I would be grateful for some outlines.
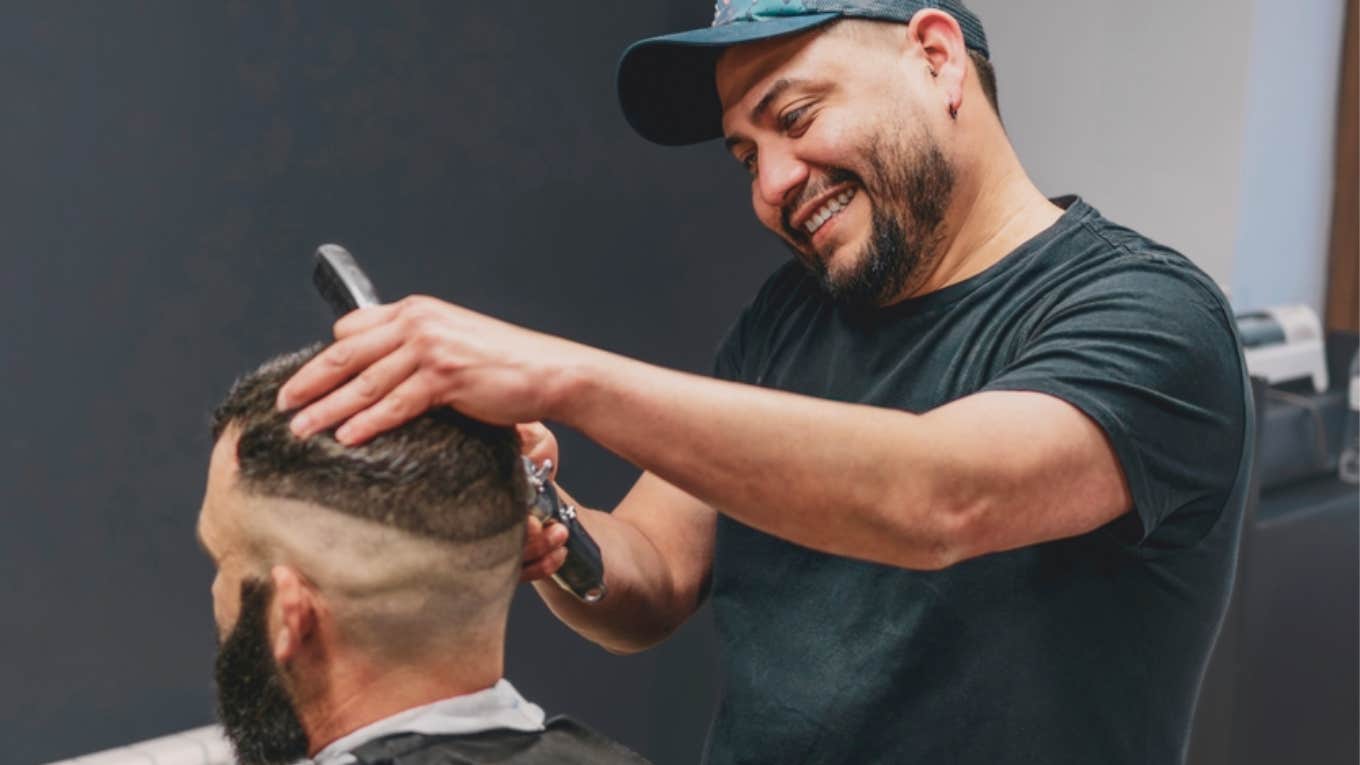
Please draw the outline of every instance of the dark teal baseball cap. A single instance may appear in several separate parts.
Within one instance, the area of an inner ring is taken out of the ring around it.
[[[918,11],[932,8],[946,11],[958,21],[968,48],[989,57],[988,43],[980,21],[960,0],[717,0],[711,27],[640,40],[625,49],[618,67],[618,92],[623,112],[630,125],[645,138],[661,145],[689,145],[722,136],[721,107],[714,80],[716,59],[728,46],[806,31],[840,18],[858,18],[908,22]]]

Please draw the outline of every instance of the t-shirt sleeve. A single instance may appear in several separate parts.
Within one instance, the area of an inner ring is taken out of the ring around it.
[[[1245,439],[1246,397],[1239,347],[1225,302],[1195,274],[1153,259],[1094,277],[1058,303],[1033,330],[1015,358],[984,390],[1019,390],[1043,392],[1069,402],[1093,420],[1105,432],[1127,479],[1144,541],[1171,517],[1217,519],[1235,484]]]

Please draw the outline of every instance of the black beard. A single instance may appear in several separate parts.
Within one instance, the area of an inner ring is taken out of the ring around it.
[[[245,580],[242,584],[238,619],[227,638],[219,641],[215,664],[215,674],[219,717],[241,765],[286,765],[308,756],[307,738],[292,701],[285,687],[283,675],[270,650],[267,627],[267,607],[273,595],[272,585],[261,580]]]
[[[856,183],[858,193],[865,193],[873,211],[871,235],[851,272],[832,278],[825,257],[810,257],[795,248],[794,253],[816,278],[827,297],[847,308],[863,310],[889,304],[911,287],[919,287],[939,257],[944,217],[950,204],[955,182],[954,170],[929,131],[923,134],[920,147],[913,150],[901,145],[888,151],[876,140],[862,151],[873,173],[867,180],[848,170],[837,168],[828,171],[826,182],[785,209],[783,218],[786,235],[810,248],[810,236],[789,226],[789,213],[804,201],[839,183]]]

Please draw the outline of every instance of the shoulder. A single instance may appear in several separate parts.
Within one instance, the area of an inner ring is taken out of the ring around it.
[[[1110,222],[1092,208],[1085,207],[1047,260],[1044,305],[1020,339],[1020,358],[1044,374],[1080,377],[1103,399],[1119,399],[1112,391],[1121,385],[1134,397],[1150,396],[1161,402],[1177,401],[1201,414],[1214,413],[1213,421],[1234,430],[1245,417],[1246,376],[1236,327],[1228,301],[1211,278],[1184,255],[1129,228]]]
[[[1241,466],[1249,447],[1250,400],[1235,324],[1228,303],[1212,279],[1185,256],[1130,229],[1112,223],[1093,211],[1078,217],[1044,257],[1042,290],[1047,301],[1021,339],[1016,359],[989,388],[1037,390],[1065,400],[1089,416],[1104,431],[1123,470],[1145,533],[1150,534],[1174,515],[1181,521],[1161,533],[1160,544],[1175,536],[1184,544],[1194,543],[1221,514],[1243,474]]]
[[[1232,336],[1234,324],[1229,303],[1214,280],[1185,255],[1128,227],[1110,221],[1093,208],[1078,201],[1084,208],[1074,223],[1072,234],[1062,252],[1064,277],[1056,291],[1054,307],[1058,312],[1070,312],[1085,307],[1117,307],[1130,314],[1145,316],[1150,326],[1186,323],[1203,324],[1217,334]]]

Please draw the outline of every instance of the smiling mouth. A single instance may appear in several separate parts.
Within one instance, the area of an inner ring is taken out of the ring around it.
[[[811,215],[807,219],[802,225],[808,235],[812,235],[829,220],[845,208],[858,191],[854,188],[850,188],[833,197],[827,201]]]

